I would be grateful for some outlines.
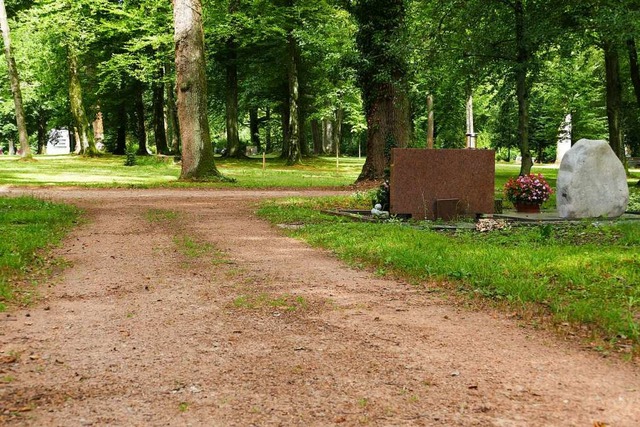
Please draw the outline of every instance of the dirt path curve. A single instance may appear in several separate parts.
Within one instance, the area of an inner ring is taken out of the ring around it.
[[[298,192],[183,190],[120,190],[46,189],[26,192],[83,206],[90,220],[72,233],[58,253],[73,263],[45,292],[45,298],[32,308],[1,315],[0,326],[0,424],[43,426],[288,426],[363,425],[382,426],[431,425],[456,426],[640,426],[640,373],[638,369],[576,348],[542,332],[519,328],[514,320],[460,308],[433,294],[349,268],[323,252],[286,237],[252,214],[256,201],[264,197],[292,195]],[[192,241],[209,242],[213,249],[203,254],[190,247]],[[183,222],[162,217],[157,210],[179,211]],[[298,308],[290,311],[276,303],[279,299]],[[148,220],[152,208],[158,217]]]

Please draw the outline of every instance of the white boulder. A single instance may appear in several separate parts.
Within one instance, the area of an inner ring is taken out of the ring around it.
[[[581,139],[563,157],[558,174],[557,185],[557,207],[559,216],[563,218],[594,218],[601,217],[612,218],[620,216],[625,212],[629,198],[629,193],[625,170],[622,164],[606,141]]]

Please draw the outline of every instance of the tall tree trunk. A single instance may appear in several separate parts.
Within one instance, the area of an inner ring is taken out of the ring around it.
[[[280,158],[287,159],[289,148],[290,141],[289,132],[290,112],[289,103],[290,105],[289,97],[289,93],[288,88],[285,94],[283,103],[281,107],[281,116],[282,150]]]
[[[232,35],[226,42],[227,50],[226,73],[226,113],[227,157],[237,157],[242,155],[240,148],[240,144],[238,126],[238,85],[237,62],[237,55],[235,39]]]
[[[47,122],[48,120],[46,112],[41,108],[38,109],[37,126],[37,154],[41,155],[46,154],[47,142]]]
[[[72,116],[74,120],[74,127],[76,131],[76,152],[83,155],[88,155],[92,156],[97,154],[97,151],[94,139],[83,103],[82,90],[78,74],[78,66],[77,57],[72,47],[68,47],[69,85],[69,97]]]
[[[634,39],[628,39],[627,44],[630,67],[630,73],[636,99],[638,107],[640,108],[640,68],[638,62],[638,58],[636,45]]]
[[[117,155],[122,155],[126,154],[127,148],[126,137],[128,117],[126,107],[127,103],[123,101],[120,105],[118,112],[118,121],[116,142],[116,146],[113,153]]]
[[[259,126],[258,111],[257,107],[251,107],[249,112],[250,120],[250,124],[251,144],[256,147],[256,152],[260,152],[261,148],[259,130]]]
[[[615,45],[612,41],[606,40],[603,46],[604,50],[606,77],[606,97],[607,113],[609,129],[609,144],[620,160],[625,164],[626,160],[623,142],[621,121],[622,113],[622,87],[620,79],[620,71],[618,51]]]
[[[332,119],[323,119],[323,148],[325,153],[331,153],[335,154],[334,138],[333,133],[334,135],[334,123]]]
[[[164,76],[164,71],[161,67],[159,71],[159,75],[152,87],[153,95],[153,118],[154,136],[157,154],[168,154],[169,152],[165,128],[165,121],[164,108],[165,100],[164,95],[165,91],[163,78]]]
[[[21,157],[31,157],[31,152],[29,144],[22,98],[19,75],[11,47],[10,33],[4,0],[0,0],[0,28],[3,36],[5,57],[7,64],[12,95],[14,100],[15,114],[18,133]]]
[[[340,106],[336,108],[335,117],[334,140],[334,153],[340,153],[340,147],[342,140],[342,126],[344,118],[344,109]]]
[[[176,95],[176,87],[174,83],[166,84],[166,108],[165,115],[166,113],[167,133],[169,147],[172,153],[177,154],[180,152],[180,134],[177,114]]]
[[[144,94],[144,85],[141,81],[136,81],[134,98],[136,126],[136,133],[138,141],[138,149],[136,154],[144,156],[149,155],[147,147],[147,139],[145,121]]]
[[[288,107],[289,113],[288,134],[287,155],[287,165],[293,165],[301,162],[300,132],[299,99],[299,86],[298,59],[297,44],[291,31],[287,37],[288,51],[288,65],[289,103]]]
[[[367,157],[357,181],[383,179],[390,165],[391,149],[395,147],[402,148],[407,146],[411,127],[408,99],[405,88],[407,66],[403,56],[394,52],[394,44],[405,25],[406,8],[404,0],[361,0],[354,7],[354,15],[358,23],[358,30],[356,41],[359,50],[364,59],[358,73],[358,79],[362,91],[365,114],[367,122]]]
[[[529,145],[529,90],[527,78],[529,67],[529,63],[530,55],[526,39],[526,30],[524,4],[522,0],[516,0],[514,4],[515,20],[516,45],[517,49],[516,58],[516,93],[518,105],[518,142],[522,159],[520,171],[520,175],[526,175],[530,173],[533,163]]]
[[[271,108],[267,105],[265,112],[265,151],[266,153],[270,153],[272,152],[271,129]]]
[[[428,113],[427,126],[427,149],[434,149],[434,132],[435,128],[434,123],[434,98],[432,94],[429,94],[427,98],[427,109]]]
[[[311,129],[313,146],[313,150],[314,154],[319,156],[324,154],[323,139],[322,135],[323,131],[321,122],[317,119],[313,119],[311,122]]]
[[[174,34],[176,57],[176,66],[178,93],[178,113],[182,146],[182,162],[181,179],[203,179],[221,176],[214,163],[214,152],[211,142],[207,111],[207,83],[205,73],[204,37],[202,21],[202,8],[200,0],[173,0]]]

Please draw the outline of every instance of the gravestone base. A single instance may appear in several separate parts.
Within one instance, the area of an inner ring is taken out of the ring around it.
[[[416,220],[428,219],[433,220],[438,217],[438,200],[457,199],[455,213],[451,213],[451,206],[447,206],[447,217],[475,217],[479,214],[493,214],[494,208],[495,153],[491,150],[456,149],[429,150],[425,149],[392,149],[390,196],[390,211],[392,215],[409,214]]]

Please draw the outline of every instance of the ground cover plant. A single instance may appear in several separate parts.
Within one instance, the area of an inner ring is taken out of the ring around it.
[[[136,156],[134,165],[125,166],[126,159],[121,156],[105,155],[91,158],[71,156],[35,156],[35,161],[19,161],[14,157],[0,156],[0,184],[27,185],[63,185],[97,187],[124,187],[147,188],[162,186],[174,186],[181,187],[198,185],[215,187],[228,186],[243,188],[287,188],[345,186],[353,183],[360,172],[364,160],[356,158],[341,158],[337,166],[335,158],[319,157],[305,159],[302,164],[291,167],[286,166],[286,160],[271,156],[265,159],[264,168],[262,157],[242,159],[216,159],[216,165],[223,175],[234,180],[235,183],[195,183],[179,182],[180,167],[171,156]]]
[[[35,290],[28,282],[36,281],[58,262],[49,256],[45,250],[58,243],[63,236],[78,219],[79,211],[73,207],[28,197],[0,197],[0,311],[4,311],[9,303],[24,303],[30,300]]]
[[[317,246],[327,248],[352,265],[370,268],[379,274],[392,274],[432,289],[455,289],[458,293],[504,304],[535,323],[550,317],[555,325],[571,325],[585,327],[599,339],[618,344],[626,351],[638,351],[640,340],[640,253],[636,250],[640,242],[640,221],[619,222],[587,221],[565,226],[551,225],[522,226],[486,233],[472,231],[438,232],[418,225],[408,226],[397,222],[361,223],[321,213],[330,206],[346,208],[364,208],[368,195],[359,194],[349,198],[315,199],[292,199],[268,202],[258,212],[273,222],[304,224],[286,232]]]

